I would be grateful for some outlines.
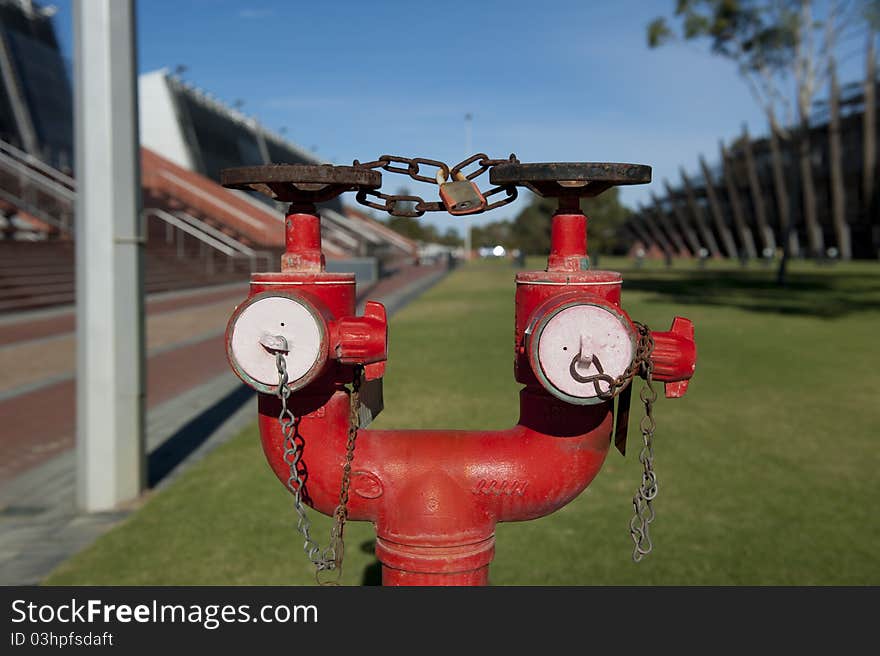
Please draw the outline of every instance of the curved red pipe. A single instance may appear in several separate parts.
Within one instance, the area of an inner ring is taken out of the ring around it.
[[[610,403],[587,406],[572,406],[533,388],[521,391],[519,422],[510,429],[493,431],[423,430],[361,430],[357,437],[348,518],[374,522],[378,536],[377,552],[385,567],[422,576],[388,573],[391,577],[404,577],[401,583],[461,585],[487,567],[492,555],[494,528],[498,521],[523,521],[550,514],[576,497],[595,478],[608,452],[612,425]],[[294,415],[302,417],[297,427],[302,443],[306,479],[304,491],[308,503],[321,512],[331,516],[338,502],[348,432],[349,400],[346,392],[338,389],[327,397],[316,396],[292,398]],[[276,476],[286,484],[290,471],[283,457],[283,439],[277,419],[278,399],[260,394],[260,431],[263,448]],[[468,545],[481,545],[476,554]]]

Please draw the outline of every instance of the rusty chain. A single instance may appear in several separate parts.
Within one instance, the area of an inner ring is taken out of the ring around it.
[[[654,348],[654,341],[646,327],[638,323],[640,334],[640,349],[642,353],[641,366],[645,382],[640,392],[640,398],[645,408],[645,414],[640,423],[643,440],[643,445],[638,458],[643,467],[642,481],[633,499],[634,515],[630,522],[630,531],[634,546],[632,558],[638,563],[653,550],[653,544],[650,537],[649,528],[655,517],[655,512],[651,504],[658,494],[658,483],[654,468],[654,455],[653,442],[656,423],[653,414],[653,405],[659,396],[653,386],[653,362],[651,358]]]
[[[577,371],[576,366],[582,359],[582,353],[576,354],[570,364],[570,374],[579,383],[592,383],[597,396],[604,400],[610,400],[619,395],[637,374],[644,373],[645,368],[650,365],[650,358],[653,351],[653,339],[647,326],[638,322],[633,322],[637,329],[639,336],[635,355],[629,366],[621,375],[614,377],[604,372],[602,365],[598,358],[594,356],[589,360],[599,373],[588,376],[582,376]],[[608,389],[602,390],[599,383],[608,384]]]
[[[430,184],[441,185],[440,179],[447,181],[463,178],[472,181],[488,171],[494,166],[503,163],[520,163],[513,153],[506,159],[491,159],[484,153],[477,153],[451,167],[441,161],[419,157],[411,158],[389,155],[383,155],[376,160],[364,163],[354,160],[353,166],[357,168],[374,169],[380,168],[391,173],[407,175],[413,180]],[[357,192],[356,199],[361,205],[382,211],[394,216],[415,218],[423,216],[426,212],[447,211],[445,204],[440,201],[427,201],[418,195],[386,194],[378,190],[368,190],[362,189]],[[517,188],[512,185],[495,186],[480,194],[486,199],[504,192],[503,198],[490,203],[477,213],[489,211],[513,202],[518,196]],[[434,167],[436,171],[433,177],[423,174],[423,167]],[[475,162],[478,166],[468,174],[463,171]],[[381,203],[369,198],[380,199]]]
[[[281,402],[281,410],[278,418],[283,437],[283,458],[289,468],[289,476],[286,485],[294,497],[294,508],[297,514],[297,530],[304,539],[303,548],[309,560],[315,566],[317,582],[322,585],[338,585],[341,578],[344,553],[344,526],[348,517],[348,503],[352,464],[359,425],[358,413],[359,403],[359,390],[363,374],[363,369],[357,366],[349,393],[350,403],[348,436],[338,505],[334,512],[328,547],[322,549],[311,536],[311,523],[304,504],[304,485],[302,459],[302,439],[298,431],[300,418],[295,417],[287,404],[291,394],[284,353],[288,351],[287,340],[282,336],[271,336],[279,378],[279,383],[276,393]],[[332,577],[322,578],[322,572],[333,572]]]
[[[626,370],[616,378],[604,373],[602,366],[597,357],[593,356],[591,362],[599,373],[589,376],[581,376],[577,371],[576,366],[582,354],[575,355],[571,362],[570,373],[575,380],[582,383],[593,383],[597,396],[605,400],[609,400],[619,395],[638,373],[645,377],[645,383],[640,393],[640,398],[645,408],[645,414],[640,423],[643,440],[643,445],[638,458],[643,467],[642,481],[633,499],[634,515],[630,522],[630,532],[634,545],[632,559],[638,563],[653,550],[649,527],[656,516],[652,504],[658,493],[657,477],[654,471],[654,458],[653,441],[656,424],[653,414],[653,405],[659,396],[653,386],[653,362],[651,358],[654,348],[654,340],[647,326],[634,321],[639,337],[635,356]],[[601,390],[600,383],[608,384],[608,390]]]
[[[342,568],[344,556],[344,529],[348,516],[348,506],[352,466],[358,433],[359,425],[360,387],[363,381],[363,370],[362,366],[356,366],[349,394],[349,425],[346,446],[346,451],[340,488],[339,501],[333,515],[334,522],[330,534],[330,545],[327,550],[332,553],[334,560],[334,577],[322,581],[320,568],[316,570],[316,576],[320,585],[339,585],[342,574]]]

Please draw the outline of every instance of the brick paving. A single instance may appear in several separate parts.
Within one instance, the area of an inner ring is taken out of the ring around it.
[[[0,585],[39,583],[57,564],[86,546],[137,507],[90,515],[77,513],[74,502],[75,381],[73,377],[74,318],[71,310],[30,313],[26,321],[15,322],[6,317],[0,319],[0,371],[15,372],[16,382],[0,381]],[[222,334],[231,309],[246,296],[246,287],[239,285],[215,289],[164,295],[148,299],[147,440],[152,485],[161,485],[255,419],[250,392],[228,371]],[[445,276],[445,266],[407,267],[358,295],[362,301],[368,298],[384,302],[390,314]],[[26,372],[32,389],[22,385],[17,372]],[[49,347],[56,357],[44,359],[39,353]]]
[[[71,333],[75,330],[75,309],[69,305],[65,307],[26,313],[22,315],[0,315],[0,347],[29,340]],[[181,292],[161,293],[149,296],[146,301],[147,316],[175,310],[191,308],[195,305],[209,304],[225,300],[236,302],[246,295],[248,287],[247,283],[235,283],[214,288],[206,288]]]

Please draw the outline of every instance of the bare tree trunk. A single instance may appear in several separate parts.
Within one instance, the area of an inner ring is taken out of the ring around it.
[[[798,154],[801,179],[803,210],[811,253],[813,257],[821,257],[824,252],[824,238],[822,229],[818,222],[814,179],[812,170],[808,115],[804,114],[801,118],[798,137]]]
[[[873,245],[875,253],[880,257],[880,225],[877,225],[878,215],[876,185],[877,151],[876,118],[876,59],[875,42],[876,36],[872,31],[868,37],[868,44],[866,56],[866,77],[864,87],[863,144],[863,159],[862,204],[872,231]]]
[[[812,4],[811,0],[800,0],[800,19],[796,29],[797,33],[795,40],[796,63],[795,74],[799,130],[797,139],[801,194],[801,202],[808,240],[812,256],[821,257],[824,251],[824,237],[818,222],[814,180],[812,171],[809,126],[809,110],[815,87],[816,77],[815,54],[814,50]]]
[[[752,233],[746,222],[739,196],[739,191],[735,183],[731,160],[728,152],[722,141],[720,147],[723,176],[735,224],[737,228],[745,257],[750,258],[755,258],[757,254]]]
[[[839,257],[843,260],[850,260],[852,255],[849,225],[846,220],[846,208],[840,126],[840,94],[835,61],[831,57],[830,64],[830,124],[829,147],[832,212],[833,223],[836,235],[839,252]]]
[[[745,156],[751,199],[756,221],[764,248],[774,254],[776,249],[776,241],[773,231],[768,222],[762,193],[752,150],[751,141],[746,125],[743,124],[743,148]]]
[[[769,134],[774,185],[775,194],[780,233],[779,238],[783,248],[783,257],[799,255],[799,245],[797,232],[791,228],[793,224],[790,207],[790,201],[784,175],[784,168],[780,140],[780,130],[774,116],[770,114],[770,134]]]
[[[777,283],[781,286],[785,286],[787,282],[787,268],[790,257],[799,255],[799,245],[797,232],[794,226],[794,218],[791,212],[791,205],[784,179],[782,157],[779,139],[779,129],[774,115],[770,114],[771,125],[770,136],[774,183],[780,223],[780,240],[782,244],[782,255],[777,273]]]

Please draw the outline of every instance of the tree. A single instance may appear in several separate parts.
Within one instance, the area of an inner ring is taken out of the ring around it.
[[[711,52],[735,62],[750,91],[767,117],[771,132],[771,144],[783,241],[783,255],[779,271],[779,282],[784,285],[787,263],[795,237],[793,216],[789,203],[785,202],[778,141],[791,137],[778,121],[781,114],[787,124],[796,124],[796,139],[803,211],[810,246],[814,255],[821,255],[824,248],[822,232],[818,223],[809,145],[809,114],[817,89],[829,80],[841,47],[867,26],[866,11],[877,5],[879,0],[830,0],[823,4],[824,14],[817,17],[812,0],[677,0],[674,15],[680,26],[680,36],[685,40],[709,40]],[[675,36],[666,19],[660,16],[647,26],[647,37],[650,48],[660,46]],[[785,90],[793,82],[793,93]]]
[[[617,249],[619,228],[631,214],[631,210],[620,203],[619,189],[613,188],[598,196],[582,201],[582,206],[589,218],[588,225],[588,247],[591,253],[611,253]],[[556,210],[558,203],[557,199],[534,196],[531,203],[521,211],[511,226],[511,246],[525,251],[528,254],[546,254],[550,248],[551,217]]]
[[[527,254],[545,254],[549,252],[550,246],[550,235],[551,223],[550,219],[556,208],[557,204],[556,199],[533,196],[531,202],[518,215],[514,221],[512,228],[512,236],[515,246]]]
[[[387,226],[404,237],[417,241],[423,241],[424,233],[424,227],[417,218],[408,217],[392,216],[388,217]]]
[[[500,220],[480,226],[472,226],[472,243],[475,248],[486,247],[493,247],[497,245],[502,245],[506,250],[511,250],[518,247],[513,234],[513,223],[509,220]]]
[[[438,243],[452,247],[457,247],[462,245],[463,241],[457,230],[450,226],[438,239]]]

